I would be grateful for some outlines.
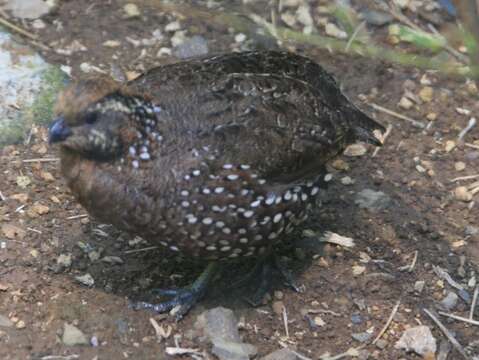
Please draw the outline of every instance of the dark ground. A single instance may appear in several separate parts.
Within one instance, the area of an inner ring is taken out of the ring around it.
[[[274,312],[271,300],[255,310],[239,300],[239,292],[231,293],[220,284],[181,322],[145,311],[134,311],[128,308],[128,298],[145,298],[150,287],[184,285],[196,275],[200,268],[181,264],[158,250],[130,252],[156,245],[136,241],[86,217],[74,217],[86,213],[73,199],[62,181],[56,162],[23,162],[27,159],[56,157],[55,150],[47,147],[45,129],[38,128],[29,144],[5,147],[0,153],[0,191],[7,199],[0,202],[0,240],[7,245],[0,250],[0,313],[16,323],[13,327],[0,328],[0,359],[38,359],[48,355],[78,354],[81,359],[166,359],[165,346],[174,346],[174,335],[181,335],[180,345],[208,351],[209,346],[188,335],[198,315],[206,308],[221,305],[232,308],[244,324],[241,331],[244,340],[258,347],[259,355],[265,355],[285,344],[314,360],[327,352],[336,354],[361,345],[350,336],[371,328],[375,337],[383,326],[397,301],[402,301],[398,312],[384,336],[382,346],[366,345],[372,359],[416,359],[420,357],[394,348],[394,344],[406,328],[422,324],[429,325],[439,343],[444,337],[421,309],[432,308],[453,288],[434,273],[433,266],[441,266],[472,295],[473,287],[467,287],[479,264],[478,235],[470,235],[472,226],[477,225],[478,208],[474,202],[461,202],[453,196],[454,187],[475,181],[451,182],[454,177],[476,174],[479,163],[479,150],[462,145],[449,152],[445,150],[446,140],[456,140],[459,131],[466,126],[469,117],[457,113],[457,107],[476,111],[479,106],[477,92],[463,81],[444,77],[437,73],[404,68],[353,56],[333,55],[326,51],[297,47],[301,51],[315,59],[336,75],[350,99],[386,125],[392,124],[392,132],[375,157],[371,147],[364,156],[340,158],[349,165],[349,170],[330,169],[334,178],[321,206],[307,227],[321,234],[327,230],[355,239],[356,247],[350,250],[332,245],[320,245],[316,240],[299,241],[290,257],[305,291],[300,294],[279,286],[288,316],[290,337],[286,338],[282,317]],[[156,7],[137,2],[143,16],[129,19],[123,18],[122,1],[66,1],[53,13],[44,18],[46,28],[37,32],[41,40],[55,48],[66,48],[76,39],[87,49],[66,56],[49,51],[43,55],[51,62],[71,66],[74,77],[84,76],[79,64],[88,63],[110,72],[134,72],[176,60],[173,56],[155,57],[160,47],[170,47],[171,34],[162,29],[177,18],[188,36],[201,35],[208,41],[209,53],[229,51],[241,47],[234,39],[235,33],[220,25],[205,22],[185,14],[165,14]],[[65,322],[74,324],[89,337],[97,336],[101,345],[67,347],[58,339]],[[434,92],[431,101],[416,104],[408,111],[396,107],[407,86],[414,95],[421,92],[423,75],[430,81]],[[362,189],[382,191],[392,199],[384,210],[360,209],[354,200]],[[425,122],[427,114],[436,112],[437,118],[427,130],[418,129],[406,122],[372,110],[365,101],[375,103]],[[440,318],[464,346],[477,339],[477,331],[473,326]],[[126,39],[149,39],[154,29],[161,29],[164,39],[154,46],[134,45]],[[152,316],[165,328],[172,326],[172,334],[159,344],[149,320]],[[89,273],[96,281],[92,289],[76,282],[75,276]],[[311,327],[304,315],[306,309],[313,309],[309,316],[322,318],[325,326]],[[72,267],[64,268],[56,263],[60,254],[72,254]],[[468,317],[469,305],[460,299],[452,312]],[[385,40],[387,29],[371,28],[376,39]],[[114,255],[122,259],[122,264],[112,264],[98,259]],[[247,270],[247,265],[231,268],[227,279]],[[479,131],[475,128],[466,135],[466,143],[479,139]],[[418,259],[411,273],[399,269],[412,263],[416,251]],[[26,176],[32,182],[23,188],[18,185],[19,176]],[[119,40],[120,46],[112,48],[101,45],[108,40]],[[347,175],[356,182],[352,185],[343,185],[340,179]],[[414,289],[416,281],[426,282],[422,293]],[[455,166],[460,160],[467,166],[460,173]],[[365,266],[364,273],[352,275],[356,267]],[[460,355],[451,352],[448,359],[459,359]]]

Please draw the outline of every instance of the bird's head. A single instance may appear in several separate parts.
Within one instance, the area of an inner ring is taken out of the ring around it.
[[[130,94],[116,83],[107,78],[85,79],[70,86],[59,97],[56,110],[58,116],[49,127],[49,142],[58,144],[64,149],[95,160],[109,160],[117,157],[127,152],[131,144],[148,135],[143,133],[148,123],[156,123],[155,107],[143,96]]]

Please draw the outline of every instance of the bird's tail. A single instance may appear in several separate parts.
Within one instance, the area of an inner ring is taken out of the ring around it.
[[[350,124],[351,133],[352,141],[361,141],[372,144],[378,146],[382,145],[381,141],[374,135],[374,130],[378,130],[384,133],[385,128],[380,124],[364,113],[353,105],[347,103],[347,117]]]

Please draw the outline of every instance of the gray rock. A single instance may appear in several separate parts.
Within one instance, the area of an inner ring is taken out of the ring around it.
[[[376,347],[382,350],[383,350],[387,347],[388,343],[386,340],[380,339],[376,342]]]
[[[70,324],[66,323],[64,325],[64,329],[62,337],[62,343],[68,346],[83,345],[87,345],[90,343],[89,342],[85,334],[80,330],[76,327]]]
[[[368,24],[376,26],[383,26],[393,21],[394,19],[392,15],[388,13],[372,10],[367,10],[362,13],[363,18]]]
[[[181,59],[185,59],[193,57],[196,57],[208,54],[209,48],[208,50],[208,45],[207,41],[203,36],[196,35],[187,39],[173,49],[173,55]]]
[[[90,274],[87,273],[87,274],[76,276],[75,279],[82,284],[86,286],[91,287],[93,286],[95,282],[93,278]]]
[[[242,342],[237,328],[238,322],[233,312],[229,309],[219,307],[204,312],[199,316],[195,325],[197,329],[202,330],[204,334],[213,345],[212,352],[221,360],[248,360],[257,353],[257,349],[253,345]]]
[[[5,316],[0,314],[0,327],[12,327],[14,325],[12,321],[9,318]]]
[[[64,268],[68,268],[71,266],[72,262],[72,255],[70,254],[60,254],[57,259],[57,264]]]
[[[59,69],[48,64],[37,54],[27,47],[16,43],[9,34],[0,32],[0,146],[15,143],[21,141],[33,124],[45,124],[50,122],[53,116],[52,111],[58,92],[64,85],[66,76]]]
[[[446,296],[440,303],[441,307],[445,310],[448,311],[452,310],[457,304],[458,298],[459,298],[457,294],[451,291],[449,292],[448,292]]]
[[[351,322],[356,325],[361,324],[363,322],[363,318],[362,318],[361,314],[357,313],[355,313],[351,315]]]
[[[42,0],[7,0],[3,2],[4,4],[4,8],[12,12],[12,15],[15,17],[25,19],[35,19],[47,14],[48,14],[55,5],[55,2],[50,2]]]
[[[470,236],[477,235],[479,232],[479,228],[475,226],[469,225],[465,227],[465,234],[466,236]]]
[[[271,353],[260,359],[261,360],[297,360],[299,359],[296,354],[291,351],[291,350],[285,348],[283,349],[277,350],[272,353]]]
[[[419,355],[424,355],[427,353],[435,353],[437,348],[436,341],[428,327],[423,325],[424,326],[419,326],[408,329],[404,332],[400,339],[396,342],[395,347],[397,349],[403,349],[407,351],[413,351]]]
[[[386,194],[380,191],[376,191],[369,189],[363,189],[362,191],[358,192],[356,196],[355,203],[361,208],[365,208],[371,211],[376,211],[384,209],[390,206],[391,202],[391,198]]]
[[[419,280],[415,282],[414,286],[414,290],[418,293],[422,293],[423,290],[425,286],[425,281]]]
[[[370,340],[372,336],[372,334],[367,332],[364,332],[360,333],[354,333],[351,335],[353,339],[362,343],[364,343]]]

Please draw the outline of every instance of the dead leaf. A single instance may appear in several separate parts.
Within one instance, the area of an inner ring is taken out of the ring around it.
[[[2,231],[7,238],[10,239],[14,239],[16,238],[21,240],[25,237],[26,233],[26,231],[14,225],[10,224],[3,224],[2,227]]]
[[[358,276],[364,273],[367,267],[359,265],[356,265],[352,267],[353,274],[354,276]]]
[[[42,179],[46,181],[51,182],[55,181],[55,179],[53,175],[49,172],[45,171],[42,171],[40,175]]]
[[[15,194],[12,194],[14,195],[10,196],[11,198],[18,201],[23,204],[25,204],[27,202],[28,198],[28,194],[24,193],[19,193]]]
[[[26,188],[27,186],[31,184],[31,179],[27,176],[19,176],[16,178],[16,182],[18,186],[22,188]]]

